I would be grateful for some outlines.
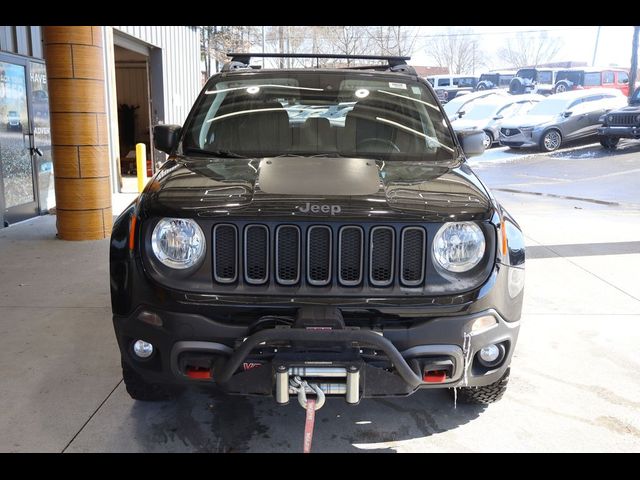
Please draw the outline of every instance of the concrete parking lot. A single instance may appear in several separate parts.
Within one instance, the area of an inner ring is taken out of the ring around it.
[[[358,407],[348,407],[342,400],[330,401],[317,413],[313,452],[383,452],[640,451],[640,281],[640,143],[628,142],[612,153],[592,145],[550,155],[496,153],[470,163],[519,222],[526,234],[528,249],[526,292],[521,332],[513,361],[510,386],[503,400],[487,407],[456,406],[446,391],[421,391],[408,398],[388,400],[364,400]],[[95,452],[111,451],[298,452],[302,449],[304,411],[295,403],[277,408],[272,400],[221,396],[210,392],[190,391],[173,402],[147,404],[131,401],[122,384],[118,350],[111,325],[108,274],[108,241],[66,242],[55,240],[55,216],[38,218],[0,231],[0,406],[0,451]]]

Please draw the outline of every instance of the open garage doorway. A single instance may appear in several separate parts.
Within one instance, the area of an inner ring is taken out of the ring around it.
[[[114,49],[116,91],[118,114],[119,148],[120,154],[117,169],[119,190],[124,193],[137,192],[136,151],[136,144],[141,143],[146,144],[147,160],[147,176],[151,176],[153,172],[153,150],[151,146],[151,111],[149,66],[148,55],[119,46],[115,44]]]

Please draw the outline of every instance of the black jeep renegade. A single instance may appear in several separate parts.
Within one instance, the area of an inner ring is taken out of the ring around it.
[[[389,66],[271,70],[251,68],[248,55],[238,55],[207,82],[183,126],[162,125],[154,128],[154,145],[170,156],[142,193],[116,220],[111,238],[110,277],[114,327],[122,356],[123,375],[129,395],[138,400],[165,399],[187,385],[213,385],[230,394],[273,396],[282,405],[294,394],[304,404],[305,394],[341,398],[355,405],[364,397],[406,396],[422,388],[448,388],[464,401],[487,404],[499,399],[505,391],[519,328],[523,296],[525,249],[521,229],[465,163],[465,156],[482,153],[482,131],[457,138],[430,85],[400,58],[387,58]]]

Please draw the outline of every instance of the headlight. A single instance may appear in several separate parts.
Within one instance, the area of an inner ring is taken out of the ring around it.
[[[162,218],[155,227],[152,234],[152,249],[157,258],[166,266],[177,269],[183,269],[191,267],[201,259],[205,250],[205,240],[203,232],[197,223],[191,219],[169,218]]]
[[[471,269],[477,265],[483,257],[485,250],[485,240],[483,232],[475,223],[469,222],[451,222],[442,226],[437,233],[433,241],[433,257],[437,265],[450,272],[465,272]]]
[[[606,115],[602,115],[598,118],[598,122],[600,123],[604,123],[606,120],[607,115],[605,114]]]

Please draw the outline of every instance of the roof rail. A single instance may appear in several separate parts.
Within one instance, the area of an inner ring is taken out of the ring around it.
[[[399,72],[412,74],[416,74],[414,69],[405,63],[412,57],[406,56],[358,55],[334,54],[316,54],[294,53],[230,53],[226,54],[232,60],[224,65],[222,71],[228,71],[243,68],[255,68],[258,66],[249,66],[251,58],[301,58],[324,59],[374,60],[383,60],[388,62],[388,70],[395,72]],[[373,65],[375,66],[355,66],[346,68],[361,69],[379,69],[383,66]]]

